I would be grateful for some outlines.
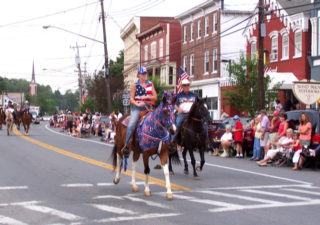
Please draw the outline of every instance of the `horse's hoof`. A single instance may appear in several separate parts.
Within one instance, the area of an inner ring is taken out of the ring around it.
[[[174,175],[174,171],[169,171],[170,175]]]
[[[173,199],[173,194],[171,193],[166,193],[166,198],[169,199]]]
[[[189,174],[188,170],[184,170],[184,174]]]
[[[135,192],[139,192],[139,188],[136,186],[137,187],[132,187],[132,191]]]
[[[120,180],[121,179],[116,178],[113,180],[114,184],[118,184]]]
[[[197,176],[194,176],[193,179],[195,180],[199,180],[201,179]]]
[[[197,165],[196,170],[200,172],[202,171],[199,165],[198,167]]]
[[[144,192],[145,196],[151,196],[151,192],[150,191],[146,191]]]

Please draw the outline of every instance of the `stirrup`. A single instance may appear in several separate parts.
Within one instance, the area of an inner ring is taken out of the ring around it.
[[[129,141],[124,147],[121,151],[122,153],[125,157],[129,157],[131,148],[130,148],[132,144],[132,142],[130,139]]]

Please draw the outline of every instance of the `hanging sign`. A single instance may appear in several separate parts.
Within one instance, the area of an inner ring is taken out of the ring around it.
[[[320,82],[310,81],[311,82],[304,81],[300,81],[298,82],[294,82],[293,85],[292,89],[295,96],[300,102],[307,105],[311,105],[317,102],[320,98]]]

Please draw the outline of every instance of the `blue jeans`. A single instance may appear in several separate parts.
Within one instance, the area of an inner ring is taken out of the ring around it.
[[[204,122],[203,125],[206,132],[206,134],[208,141],[210,141],[208,133],[208,126],[206,122]]]
[[[179,113],[176,119],[176,128],[177,130],[175,134],[171,136],[171,143],[179,130],[181,126],[183,121],[184,121],[186,114]]]
[[[134,106],[134,107],[131,112],[130,117],[129,123],[127,127],[126,140],[125,144],[126,146],[128,142],[132,135],[135,131],[136,125],[140,117],[140,112],[147,109],[145,108],[147,107],[140,107]]]
[[[260,139],[255,137],[254,140],[253,156],[253,157],[258,158],[262,157],[261,156],[261,152]]]

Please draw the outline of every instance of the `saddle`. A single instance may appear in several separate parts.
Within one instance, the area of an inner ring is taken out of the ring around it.
[[[144,110],[140,112],[140,117],[138,121],[138,124],[141,123],[141,122],[146,115],[153,112],[155,110]],[[129,123],[130,119],[130,115],[122,121],[122,124],[127,127]]]

